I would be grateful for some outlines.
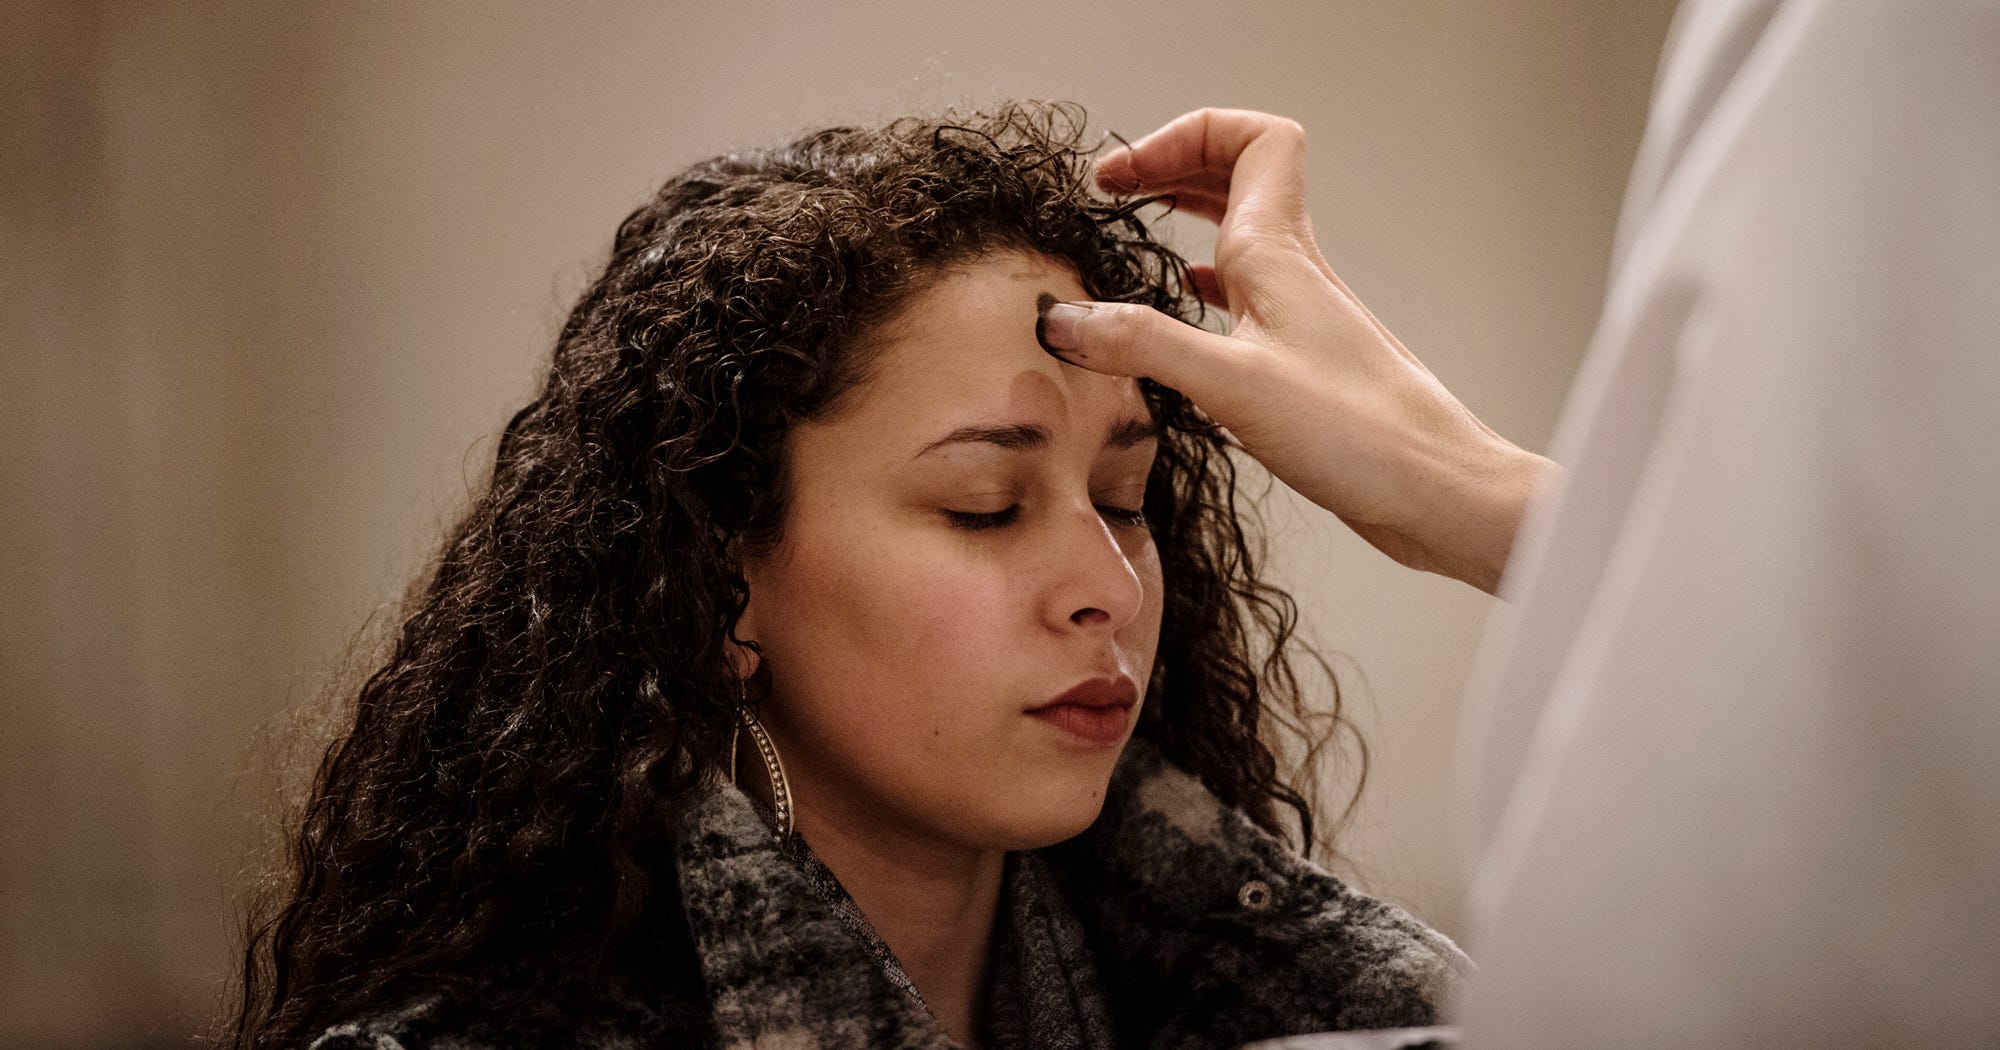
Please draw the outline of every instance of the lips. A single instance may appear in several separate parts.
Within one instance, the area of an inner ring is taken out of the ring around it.
[[[1028,710],[1027,714],[1052,726],[1081,742],[1096,747],[1112,746],[1123,741],[1130,727],[1130,711],[1138,702],[1137,688],[1130,678],[1120,675],[1090,679],[1078,684],[1047,703]]]

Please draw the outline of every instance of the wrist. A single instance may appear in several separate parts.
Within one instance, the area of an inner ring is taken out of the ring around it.
[[[1435,524],[1436,536],[1426,545],[1428,556],[1425,569],[1460,580],[1490,594],[1496,593],[1527,511],[1537,492],[1561,471],[1553,461],[1494,437],[1494,443],[1460,469],[1457,484],[1436,489],[1440,504],[1429,509],[1425,519]]]

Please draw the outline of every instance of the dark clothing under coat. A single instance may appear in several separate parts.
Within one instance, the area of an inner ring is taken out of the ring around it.
[[[1146,742],[1134,740],[1119,763],[1100,818],[1082,835],[1049,848],[1009,855],[991,989],[987,1041],[996,1050],[1018,1047],[1226,1047],[1301,1032],[1436,1024],[1440,1003],[1470,964],[1450,941],[1399,909],[1356,893],[1221,802]],[[664,988],[654,1001],[538,1025],[536,1031],[506,1030],[476,1009],[432,997],[398,1013],[336,1026],[311,1050],[492,1050],[521,1046],[600,1050],[709,1045],[730,1048],[946,1048],[955,1046],[829,872],[796,839],[782,843],[744,794],[720,784],[683,814],[675,836],[687,935],[679,947],[696,958],[704,987]]]

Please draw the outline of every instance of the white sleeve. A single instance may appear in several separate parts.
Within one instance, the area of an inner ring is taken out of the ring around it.
[[[1679,15],[1627,208],[1607,309],[1553,449],[1571,468],[1564,490],[1534,510],[1502,592],[1516,601],[1483,657],[1485,744],[1473,776],[1473,953],[1482,970],[1461,1010],[1470,1047],[2000,1046],[2000,5],[1988,0],[1689,0]]]

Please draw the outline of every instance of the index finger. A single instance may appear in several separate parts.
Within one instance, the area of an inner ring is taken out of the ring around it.
[[[1206,108],[1182,115],[1134,143],[1104,155],[1096,165],[1098,185],[1113,192],[1186,193],[1190,198],[1226,201],[1229,208],[1246,205],[1262,215],[1286,224],[1304,223],[1304,131],[1290,119],[1256,111]]]

